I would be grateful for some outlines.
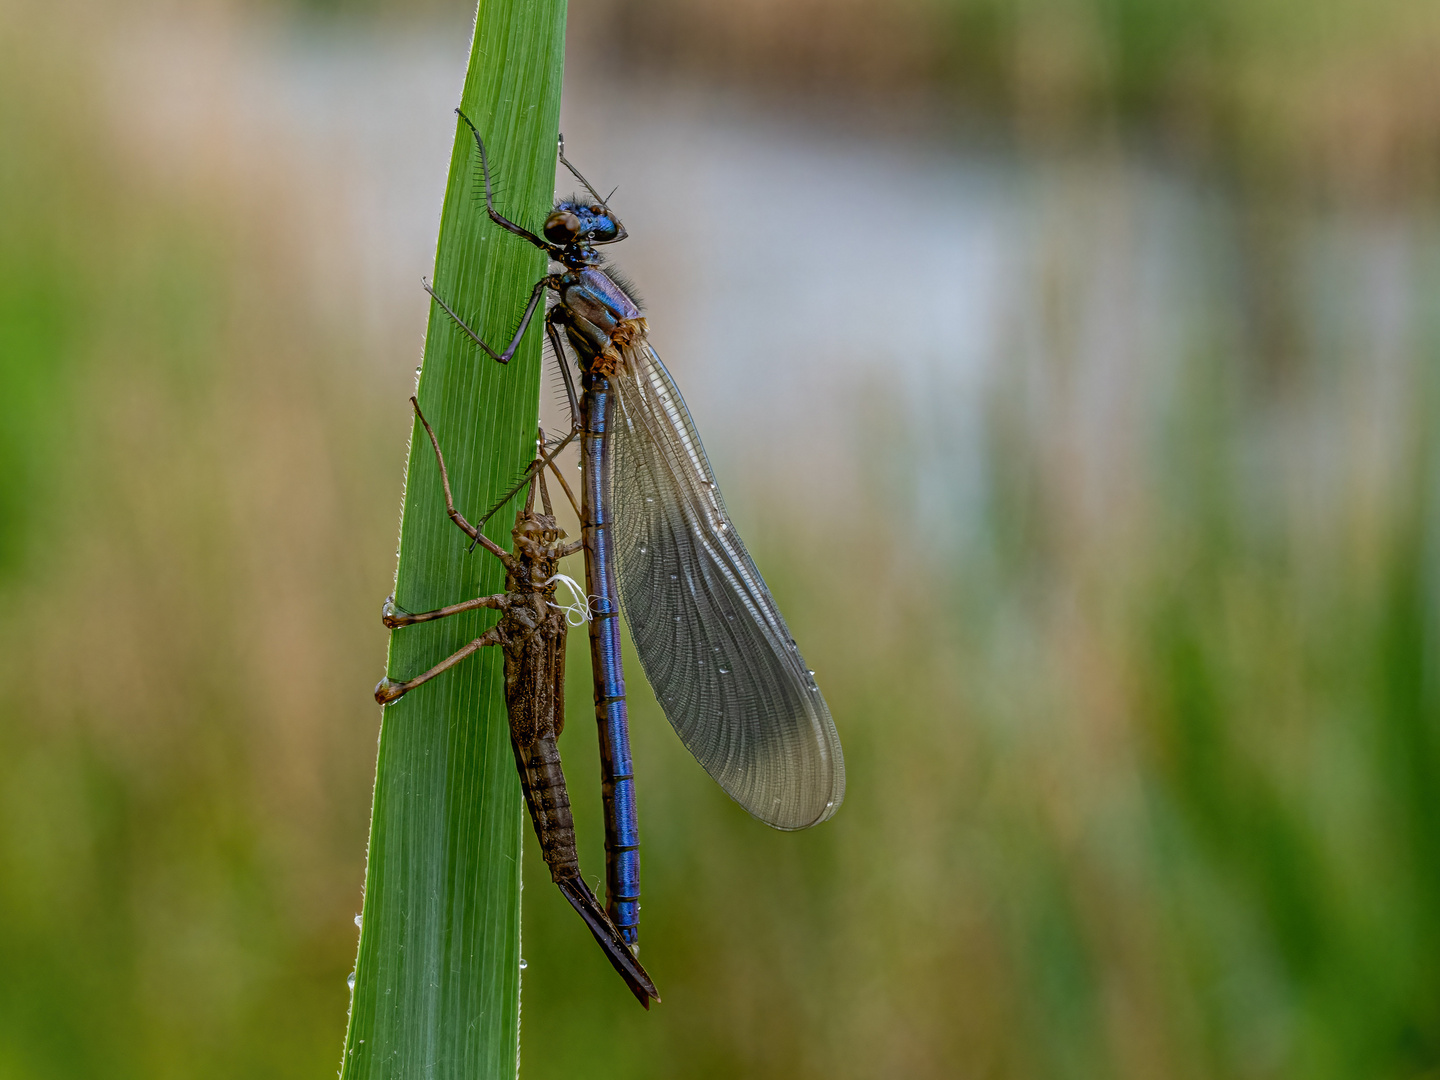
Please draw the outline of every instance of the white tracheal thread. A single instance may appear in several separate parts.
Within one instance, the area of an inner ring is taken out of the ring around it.
[[[578,627],[591,620],[592,616],[591,605],[598,598],[586,595],[576,581],[567,575],[557,573],[541,584],[546,585],[556,582],[564,584],[570,591],[573,603],[566,605],[553,603],[549,605],[565,613],[567,624],[573,627]]]

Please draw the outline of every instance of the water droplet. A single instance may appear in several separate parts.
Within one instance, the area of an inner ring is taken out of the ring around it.
[[[678,575],[674,574],[669,575],[671,581],[678,581]]]
[[[814,677],[816,673],[813,669],[809,669],[808,672],[809,676]]]
[[[654,498],[650,496],[645,496],[645,503],[654,503]]]
[[[729,674],[730,670],[727,668],[722,666],[718,668],[720,674],[725,675]]]
[[[353,992],[356,982],[356,973],[353,971],[349,973],[347,980],[348,989]]]
[[[723,532],[728,530],[728,523],[723,521],[719,523],[718,528],[719,531]]]
[[[354,922],[357,927],[358,928],[362,926],[362,916],[358,913],[354,918]]]
[[[639,553],[643,555],[648,553],[648,549],[645,545],[641,545],[638,549]]]
[[[528,967],[528,961],[523,958],[521,958],[519,962],[519,967],[522,971]]]

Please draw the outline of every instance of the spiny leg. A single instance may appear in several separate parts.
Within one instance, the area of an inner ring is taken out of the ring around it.
[[[387,599],[382,609],[382,621],[387,628],[396,629],[425,622],[432,621],[473,610],[485,608],[494,609],[503,609],[505,597],[509,594],[499,593],[458,603],[423,613],[412,613],[403,611],[394,602],[393,596]]]
[[[461,530],[501,560],[509,568],[512,561],[512,555],[488,538],[477,528],[471,525],[456,509],[444,459],[434,432],[419,407],[417,397],[411,396],[410,401],[432,444],[440,470],[448,515]]]
[[[557,305],[545,315],[545,331],[551,344],[556,364],[562,379],[570,411],[573,431],[578,431],[581,425],[581,411],[580,404],[558,327],[560,322],[565,318],[564,308]]]
[[[550,464],[550,470],[555,479],[560,485],[577,517],[580,518],[580,508],[571,488],[561,472],[552,460]]]
[[[536,488],[533,478],[527,491],[523,513],[526,518],[533,518]],[[538,441],[539,453],[543,453],[543,445],[544,441],[543,428],[540,428]],[[543,475],[543,470],[535,472],[532,467],[526,471],[531,471],[533,475]]]
[[[558,333],[557,320],[563,317],[563,308],[557,306],[547,313],[545,321],[546,329],[564,385],[572,419],[571,430],[553,448],[549,453],[544,452],[543,443],[539,454],[518,480],[487,512],[480,522],[482,526],[540,471],[548,465],[554,470],[553,460],[581,432],[580,403],[566,359],[566,355]],[[570,499],[573,506],[575,502],[572,494]]]
[[[503,352],[497,352],[461,319],[435,291],[423,277],[422,284],[424,288],[463,332],[491,358],[502,364],[508,363],[519,345],[531,321],[546,288],[558,288],[558,279],[551,275],[547,275],[535,284],[515,334]]]
[[[386,677],[377,684],[374,694],[378,704],[385,705],[391,703],[410,691],[456,665],[483,647],[501,643],[500,629],[497,625],[424,673],[412,679],[397,683]]]
[[[553,519],[554,514],[547,486],[546,488],[544,470],[542,469],[536,472],[536,482],[538,482],[542,505],[545,515]],[[543,457],[544,445],[544,430],[541,426],[537,442],[539,448],[539,452]],[[526,511],[533,509],[534,485],[533,483]]]
[[[557,308],[547,313],[545,325],[556,363],[561,375],[571,412],[572,426],[569,438],[573,439],[582,427],[580,405],[558,327]],[[578,519],[583,520],[579,504],[573,492],[555,462],[553,453],[547,465],[561,486]],[[571,554],[584,548],[583,538],[563,550],[562,556]],[[556,446],[555,454],[559,452],[560,446]]]
[[[396,607],[393,596],[388,598],[382,610],[382,620],[388,628],[395,629],[481,608],[503,609],[506,594],[496,594],[466,601],[425,613],[407,613]],[[445,462],[435,434],[418,405],[417,399],[412,395],[410,401],[432,444],[440,470],[448,514],[457,526],[477,541],[482,543],[508,567],[513,560],[510,554],[491,541],[467,522],[455,507]],[[375,688],[375,699],[383,705],[396,700],[405,693],[439,674],[485,645],[496,643],[493,629],[419,677],[397,684],[386,677]]]
[[[580,518],[580,509],[566,481],[553,460],[549,464],[549,468],[564,490],[577,517]],[[545,479],[545,474],[543,470],[536,474],[546,515],[553,517],[553,509]],[[584,548],[584,540],[580,539],[559,549],[558,558],[563,558],[576,553]]]
[[[550,243],[521,226],[503,217],[494,207],[487,157],[483,141],[474,124],[458,107],[455,112],[471,130],[478,148],[480,157],[485,189],[487,212],[492,221],[514,234],[523,238],[552,255],[562,250],[560,246]]]
[[[559,442],[551,452],[536,459],[525,471],[517,483],[503,495],[481,520],[480,525],[484,525],[512,498],[541,471],[548,465],[551,465],[555,457],[579,434],[579,430],[573,430],[564,439]]]
[[[571,506],[582,525],[584,520],[580,506],[567,482],[553,460],[550,464],[550,470],[563,489]],[[558,553],[559,558],[564,558],[583,550],[586,545],[582,534],[582,537],[560,549]]]
[[[552,317],[553,311],[563,310],[558,307],[546,316],[546,330],[556,354],[572,415],[572,428],[547,454],[544,450],[542,441],[540,453],[515,483],[492,506],[479,522],[482,527],[543,469],[547,466],[551,466],[556,456],[580,434],[579,403],[570,372],[564,361],[564,355]]]

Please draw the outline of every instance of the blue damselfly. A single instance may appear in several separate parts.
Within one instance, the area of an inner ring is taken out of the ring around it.
[[[700,440],[677,387],[648,340],[648,325],[631,293],[606,269],[598,247],[625,239],[625,227],[559,147],[559,158],[589,196],[558,201],[537,235],[496,211],[484,142],[463,112],[477,145],[488,214],[494,223],[545,251],[560,268],[535,283],[512,341],[501,351],[489,347],[427,283],[426,289],[481,350],[503,364],[513,355],[547,292],[558,298],[543,317],[571,410],[572,430],[544,453],[515,490],[573,439],[580,437],[582,472],[581,523],[592,618],[590,633],[606,822],[607,910],[628,944],[638,943],[639,841],[618,619],[622,607],[645,674],[673,728],[710,775],[749,813],[779,830],[804,829],[832,817],[845,795],[841,746],[829,710],[775,603],[731,522]],[[578,391],[565,357],[567,340],[581,376]]]

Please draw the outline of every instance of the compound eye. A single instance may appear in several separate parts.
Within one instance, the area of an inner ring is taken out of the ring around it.
[[[547,219],[542,231],[547,240],[559,244],[565,244],[571,242],[579,234],[581,227],[579,219],[574,213],[566,210],[556,210]]]

